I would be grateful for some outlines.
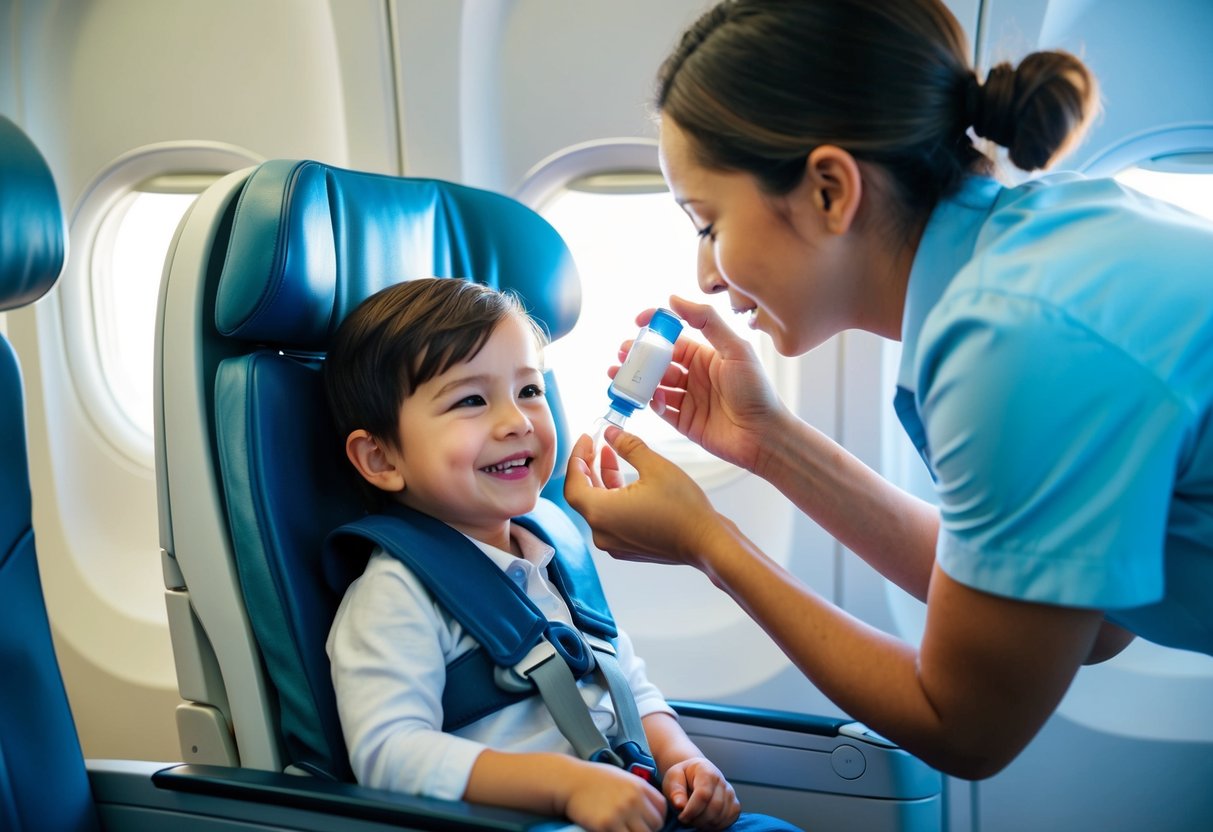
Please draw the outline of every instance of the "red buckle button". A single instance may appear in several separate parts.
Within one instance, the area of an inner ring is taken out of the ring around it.
[[[634,763],[628,766],[627,770],[631,773],[647,782],[651,783],[655,772],[652,768],[636,763]]]

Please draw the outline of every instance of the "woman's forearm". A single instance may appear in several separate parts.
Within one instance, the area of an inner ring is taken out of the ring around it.
[[[837,540],[907,592],[924,601],[931,574],[939,525],[938,509],[893,485],[828,437],[790,413],[778,431],[772,431],[764,455],[755,467],[755,473],[768,481]]]
[[[950,595],[933,608],[948,611],[930,616],[922,649],[918,649],[857,619],[821,598],[765,555],[728,520],[722,517],[708,549],[701,553],[699,567],[749,614],[820,691],[849,713],[939,769],[966,778],[988,777],[1016,756],[1056,706],[1095,638],[1101,615],[1096,611],[1034,605],[991,596],[956,584],[935,570],[931,592]]]
[[[761,552],[731,521],[722,520],[722,529],[710,551],[705,553],[700,566],[715,585],[723,589],[766,631],[789,658],[825,695],[859,719],[878,714],[877,725],[916,725],[915,733],[930,732],[925,726],[937,718],[920,691],[916,674],[916,651],[907,644],[859,620],[826,601]]]

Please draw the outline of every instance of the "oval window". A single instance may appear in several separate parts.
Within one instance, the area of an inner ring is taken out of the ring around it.
[[[74,388],[87,415],[103,437],[127,459],[149,470],[153,464],[153,387],[154,339],[157,303],[164,262],[179,222],[199,194],[220,177],[261,160],[239,147],[209,142],[172,142],[135,149],[105,167],[84,191],[72,217],[70,231],[73,247],[60,285],[63,338]]]
[[[1130,187],[1155,198],[1163,200],[1213,221],[1213,153],[1193,153],[1160,158],[1122,171],[1115,176],[1117,180]]]
[[[121,415],[150,443],[153,429],[152,390],[155,322],[158,293],[165,257],[179,221],[201,191],[215,177],[163,176],[142,184],[120,199],[102,221],[94,249],[91,270],[98,358],[103,379]]]

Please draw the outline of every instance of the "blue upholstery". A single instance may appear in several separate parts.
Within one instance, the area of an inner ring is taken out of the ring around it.
[[[0,529],[0,830],[94,830],[98,825],[80,746],[56,659],[42,595],[33,534],[24,423],[24,397],[20,369],[10,344],[0,335]],[[0,116],[0,311],[33,303],[53,285],[62,270],[66,247],[65,225],[56,189],[48,166],[31,142],[12,122]]]
[[[461,277],[517,292],[533,315],[557,338],[572,328],[578,314],[580,291],[576,270],[564,242],[545,220],[525,206],[498,194],[434,180],[397,178],[338,169],[314,162],[272,161],[259,166],[249,177],[235,205],[225,254],[215,294],[215,327],[219,342],[214,391],[215,436],[231,537],[246,608],[277,699],[286,761],[306,770],[338,779],[352,778],[338,722],[324,642],[340,597],[324,583],[320,560],[326,533],[363,513],[353,475],[327,413],[320,376],[322,354],[335,327],[363,298],[392,283],[423,276]],[[568,448],[555,386],[549,377],[548,386],[564,456]],[[558,477],[546,489],[547,496],[563,501]]]
[[[47,164],[39,152],[19,128],[6,118],[0,116],[0,210],[0,311],[17,308],[34,302],[49,290],[58,278],[65,260],[67,235],[56,187]]]
[[[319,163],[280,160],[264,163],[252,174],[238,202],[216,302],[216,325],[222,335],[297,350],[324,350],[330,335],[354,306],[377,290],[405,279],[422,276],[463,277],[498,288],[511,288],[526,300],[529,312],[547,327],[553,339],[568,333],[576,322],[580,306],[580,286],[571,256],[556,231],[527,207],[499,194],[435,180],[405,179],[333,168]]]

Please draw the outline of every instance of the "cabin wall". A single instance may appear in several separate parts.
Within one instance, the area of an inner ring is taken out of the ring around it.
[[[107,437],[81,399],[81,361],[74,362],[67,336],[80,309],[70,301],[88,293],[88,249],[74,225],[95,186],[119,161],[184,147],[220,148],[248,164],[267,157],[308,157],[346,166],[398,173],[399,161],[385,6],[366,0],[277,0],[163,3],[156,0],[44,3],[13,1],[1,7],[12,36],[3,41],[3,110],[27,131],[51,164],[73,232],[68,264],[60,284],[35,307],[9,314],[9,329],[26,371],[31,467],[34,476],[35,522],[44,585],[61,664],[87,756],[178,759],[173,713],[178,698],[165,618],[151,455],[133,457]]]

